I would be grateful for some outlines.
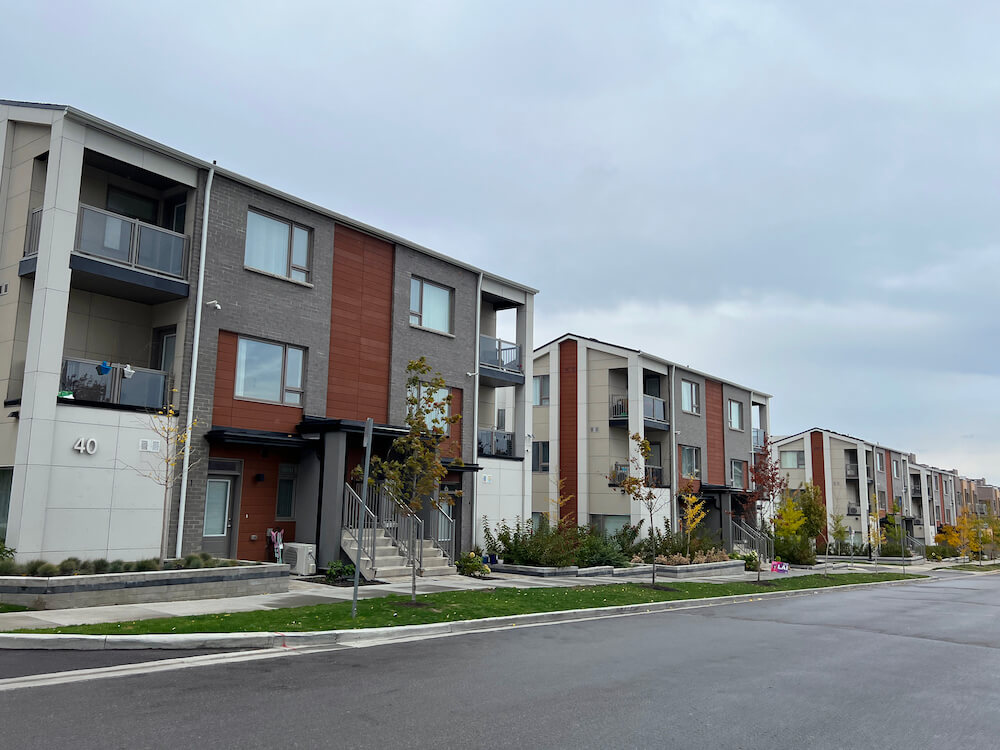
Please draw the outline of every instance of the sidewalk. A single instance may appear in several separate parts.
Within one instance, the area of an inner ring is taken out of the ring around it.
[[[340,587],[302,581],[292,578],[287,593],[183,601],[5,613],[0,613],[0,632],[23,628],[44,628],[180,616],[276,609],[351,601],[353,593],[352,587]],[[503,588],[554,588],[645,582],[650,579],[649,573],[632,576],[601,576],[587,577],[565,576],[542,577],[495,573],[486,580],[457,575],[417,578],[417,594],[452,591]],[[409,595],[411,588],[410,577],[387,580],[383,583],[359,587],[359,600],[392,595]],[[698,582],[724,583],[756,580],[757,573],[747,572],[739,575],[683,579],[683,583]],[[761,580],[822,573],[826,566],[820,565],[815,568],[796,568],[785,574],[762,571]],[[831,572],[868,571],[872,568],[868,564],[851,567],[843,563],[830,563]],[[897,567],[880,565],[879,572],[901,572]],[[918,570],[916,566],[907,566],[907,571],[926,573],[929,568]],[[661,577],[657,581],[666,585],[675,580]]]

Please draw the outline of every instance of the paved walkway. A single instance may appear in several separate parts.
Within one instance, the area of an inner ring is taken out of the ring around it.
[[[352,600],[352,587],[338,587],[291,579],[288,593],[268,594],[238,597],[38,611],[0,613],[0,632],[23,628],[42,628],[167,617],[250,611],[314,605]],[[495,573],[487,580],[456,575],[417,578],[417,592],[423,594],[448,591],[479,590],[504,587],[541,588],[616,584],[648,580],[650,575],[576,577],[568,576],[541,577]],[[360,587],[359,598],[365,599],[396,594],[410,594],[411,580],[407,577]],[[756,580],[756,573],[747,572],[735,575],[684,579],[684,582],[731,582]],[[812,569],[797,568],[784,575],[766,571],[761,574],[762,580],[823,572],[825,566],[821,564]],[[851,566],[845,563],[830,563],[831,572],[871,572],[874,566],[861,562]],[[924,563],[907,567],[907,572],[926,573],[943,563]],[[900,572],[900,567],[879,564],[879,572]],[[660,577],[660,581],[667,583],[674,580]]]

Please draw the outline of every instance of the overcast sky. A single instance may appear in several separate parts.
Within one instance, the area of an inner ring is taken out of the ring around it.
[[[538,289],[535,338],[538,344],[570,331],[642,349],[772,393],[772,429],[779,435],[820,425],[918,454],[919,460],[1000,482],[999,274],[1000,4],[993,2],[583,2],[242,2],[0,2],[4,41],[0,48],[0,97],[66,104]]]

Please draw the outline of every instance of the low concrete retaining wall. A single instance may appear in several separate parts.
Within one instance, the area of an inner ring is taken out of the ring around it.
[[[853,557],[844,555],[817,555],[817,560],[822,561],[824,560],[842,562],[858,562],[863,563],[870,562],[874,562],[874,559],[869,560],[867,556],[857,555]],[[885,556],[879,556],[877,561],[888,563],[900,563],[904,562],[908,564],[923,562],[925,558],[922,556],[914,556],[905,558]]]
[[[550,567],[515,565],[509,565],[502,562],[491,566],[492,571],[544,577],[559,576],[634,576],[652,573],[652,567],[649,563],[626,568],[614,568],[610,566],[601,566],[586,568],[580,568],[576,566],[560,567]],[[744,571],[745,563],[741,559],[728,561],[674,566],[657,564],[656,569],[657,574],[669,578],[681,579],[699,577],[724,576]]]
[[[227,567],[51,577],[0,576],[0,602],[27,606],[40,610],[240,596],[287,592],[289,583],[289,566],[285,564],[265,563]]]

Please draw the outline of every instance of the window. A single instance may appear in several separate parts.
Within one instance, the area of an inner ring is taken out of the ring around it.
[[[690,381],[682,380],[681,384],[682,410],[696,415],[700,414],[700,389],[699,384]]]
[[[13,469],[9,467],[0,468],[0,542],[4,542],[6,538],[13,473]]]
[[[532,472],[548,472],[550,456],[549,449],[550,444],[549,441],[534,441],[532,444]]]
[[[449,435],[451,425],[445,420],[451,415],[450,389],[446,387],[434,391],[430,396],[432,402],[429,406],[421,404],[425,409],[424,419],[427,429],[433,432],[438,429],[445,435]],[[429,387],[422,383],[417,398],[422,400],[425,396],[424,389]],[[409,413],[413,413],[414,405],[411,401],[408,406]],[[412,390],[407,394],[410,401],[413,397]]]
[[[731,486],[739,488],[743,488],[745,485],[744,479],[745,471],[745,465],[743,461],[739,460],[731,460]]]
[[[686,478],[696,478],[700,477],[700,449],[696,447],[686,446],[681,446],[682,454],[682,476]]]
[[[882,511],[887,511],[887,503],[886,492],[883,490],[879,490],[878,493],[878,500],[877,498],[878,509]]]
[[[238,342],[235,395],[240,398],[259,400],[298,406],[302,404],[303,389],[304,349],[240,337]]]
[[[411,325],[418,326],[446,333],[453,333],[452,326],[452,290],[417,277],[412,277],[410,293],[410,314],[409,318]]]
[[[793,451],[780,451],[780,467],[783,469],[805,469],[805,451]]]
[[[730,429],[744,431],[744,405],[741,401],[729,400],[729,425]]]
[[[900,467],[899,460],[894,459],[892,460],[893,478],[900,478]]]
[[[245,264],[252,268],[301,282],[309,282],[310,229],[249,210],[247,217],[247,224],[245,254]]]
[[[156,224],[158,216],[158,200],[113,187],[108,188],[106,207],[108,211],[150,224]]]
[[[506,408],[498,408],[497,412],[496,423],[496,429],[499,431],[506,431]]]
[[[543,375],[538,375],[533,377],[533,406],[548,406],[550,402],[550,376],[547,374]]]
[[[613,535],[629,524],[631,520],[630,516],[626,515],[596,514],[589,514],[589,524],[605,535]]]
[[[294,519],[294,507],[295,485],[298,468],[296,464],[289,464],[281,463],[279,467],[277,497],[275,519]]]
[[[875,456],[876,460],[876,467],[877,471],[881,472],[885,472],[884,454],[880,452],[876,452]]]

